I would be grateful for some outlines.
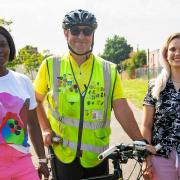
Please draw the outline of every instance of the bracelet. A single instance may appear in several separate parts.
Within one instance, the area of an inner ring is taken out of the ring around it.
[[[47,164],[48,162],[47,158],[39,158],[39,163],[43,163]]]

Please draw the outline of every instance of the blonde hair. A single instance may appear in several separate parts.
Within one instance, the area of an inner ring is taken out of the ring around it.
[[[176,38],[180,38],[180,33],[175,33],[171,35],[170,35],[163,46],[160,52],[160,64],[162,65],[163,69],[162,69],[160,74],[158,76],[155,81],[155,85],[152,90],[152,94],[153,98],[158,99],[161,91],[163,91],[169,78],[171,74],[171,69],[167,59],[167,53],[169,45],[172,40]]]

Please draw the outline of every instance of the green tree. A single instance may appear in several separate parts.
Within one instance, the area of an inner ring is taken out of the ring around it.
[[[8,68],[15,71],[16,69],[16,65],[19,64],[15,61],[17,60],[12,60],[14,61],[9,62],[11,61],[8,61],[7,66]]]
[[[10,20],[5,20],[5,19],[0,17],[0,26],[7,26],[9,31],[11,31],[10,26],[13,22]]]
[[[37,48],[29,45],[26,45],[24,48],[20,49],[16,58],[17,63],[19,64],[23,64],[25,69],[25,73],[29,74],[31,77],[31,79],[35,78],[33,76],[33,72],[37,71],[41,63],[45,57],[44,57],[42,53],[39,53]]]
[[[137,68],[141,67],[146,64],[147,58],[145,50],[140,50],[142,51],[138,51],[133,58],[135,60],[133,60],[135,65],[136,65]]]
[[[128,75],[132,74],[132,72],[136,69],[141,67],[146,64],[147,56],[146,57],[146,52],[143,50],[137,52],[136,53],[134,52],[131,57],[122,62],[122,69],[127,71],[130,74]]]
[[[108,38],[106,41],[105,48],[103,54],[102,53],[101,57],[116,64],[118,64],[122,61],[128,58],[131,51],[132,51],[132,47],[128,44],[127,45],[127,40],[123,37],[117,36],[119,35],[114,35],[113,38]]]

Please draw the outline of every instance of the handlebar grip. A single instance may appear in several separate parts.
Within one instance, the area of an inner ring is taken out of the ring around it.
[[[105,159],[105,158],[116,150],[118,149],[117,146],[115,146],[115,145],[111,147],[104,151],[103,153],[99,154],[98,159],[101,160]]]
[[[62,142],[62,138],[58,136],[53,136],[52,138],[52,142],[55,143],[61,143]]]

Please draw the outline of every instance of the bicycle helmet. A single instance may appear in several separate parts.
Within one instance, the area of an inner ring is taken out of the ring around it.
[[[85,10],[79,9],[77,10],[72,11],[65,15],[65,16],[62,23],[62,28],[65,29],[70,29],[71,27],[76,25],[81,26],[89,26],[93,28],[95,30],[97,28],[97,24],[96,17],[91,13]]]

